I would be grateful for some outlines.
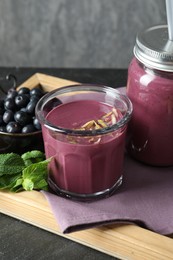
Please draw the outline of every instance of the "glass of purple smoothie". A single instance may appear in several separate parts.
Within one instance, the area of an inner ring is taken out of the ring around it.
[[[46,158],[52,157],[49,167],[49,176],[48,180],[50,188],[58,195],[73,199],[82,200],[90,200],[110,196],[122,183],[123,168],[124,150],[127,125],[132,113],[132,105],[127,96],[121,94],[115,89],[105,86],[97,85],[84,84],[80,85],[76,85],[60,88],[46,94],[38,103],[36,109],[36,114],[42,126],[42,131],[46,156]]]

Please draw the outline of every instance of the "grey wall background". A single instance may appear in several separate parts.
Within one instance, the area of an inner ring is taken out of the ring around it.
[[[133,50],[136,34],[143,29],[154,25],[167,23],[166,16],[165,0],[66,0],[0,0],[0,66],[31,66],[69,68],[127,68],[130,61],[133,55]]]

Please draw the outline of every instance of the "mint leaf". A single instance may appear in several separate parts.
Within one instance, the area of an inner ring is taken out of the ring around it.
[[[21,178],[21,174],[16,174],[18,175],[5,175],[0,177],[0,189],[13,189],[11,188],[15,187],[16,183],[18,183]],[[21,186],[21,183],[20,184]]]
[[[25,166],[24,162],[21,157],[20,155],[13,153],[9,153],[7,154],[0,154],[0,176],[7,175],[11,175],[21,173]]]
[[[13,192],[17,192],[23,190],[31,190],[35,189],[38,190],[42,189],[44,190],[48,190],[48,185],[47,180],[48,172],[47,167],[52,158],[45,160],[45,154],[40,151],[35,150],[26,153],[21,156],[18,154],[12,153],[4,154],[0,154],[0,189],[5,189],[9,190]]]
[[[24,189],[24,190],[29,191],[33,190],[34,188],[34,184],[31,180],[26,178],[26,179],[23,180],[22,185]]]
[[[49,159],[36,163],[30,165],[25,168],[22,173],[23,182],[22,185],[25,190],[30,190],[34,189],[38,190],[43,189],[48,189],[47,178],[48,174],[47,167],[51,159]]]
[[[13,185],[10,189],[10,191],[15,192],[22,191],[23,189],[22,185],[23,179],[21,178],[21,174],[20,176]]]
[[[45,156],[43,152],[36,150],[32,150],[34,151],[30,151],[25,153],[20,157],[23,159],[25,166],[28,166],[34,163],[40,162],[44,160],[45,160]]]
[[[36,181],[38,182],[35,182],[34,187],[34,189],[39,190],[46,190],[47,192],[48,188],[47,177],[46,179],[41,179]]]

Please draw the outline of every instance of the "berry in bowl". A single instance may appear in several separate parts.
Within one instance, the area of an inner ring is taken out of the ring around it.
[[[21,154],[27,151],[35,149],[39,150],[44,151],[44,147],[42,138],[42,134],[40,124],[35,116],[35,108],[38,101],[41,97],[45,94],[41,87],[36,87],[32,89],[25,87],[21,87],[18,90],[14,88],[9,89],[5,96],[0,101],[0,153],[6,153],[13,152]]]

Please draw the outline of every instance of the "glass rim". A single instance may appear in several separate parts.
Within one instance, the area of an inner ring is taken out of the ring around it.
[[[119,92],[118,89],[115,89],[111,87],[105,85],[97,84],[79,83],[81,84],[75,84],[58,88],[53,90],[49,92],[41,98],[38,102],[36,106],[36,115],[41,123],[42,124],[48,129],[60,134],[76,136],[94,136],[101,135],[116,131],[117,130],[125,126],[128,122],[130,120],[133,108],[130,99],[125,95]],[[55,125],[51,123],[46,119],[42,113],[45,104],[56,96],[56,95],[65,94],[69,92],[73,92],[77,91],[82,93],[87,91],[107,93],[114,94],[115,97],[119,100],[125,102],[126,106],[127,106],[127,110],[125,114],[119,121],[114,124],[110,126],[99,129],[87,130],[79,130],[60,127]]]

